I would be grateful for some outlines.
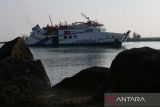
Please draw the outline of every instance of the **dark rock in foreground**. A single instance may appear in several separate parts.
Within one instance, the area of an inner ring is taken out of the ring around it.
[[[110,69],[101,67],[94,67],[83,70],[72,77],[63,80],[52,88],[50,82],[43,66],[40,60],[34,61],[33,56],[29,48],[25,44],[22,38],[17,38],[14,40],[6,43],[0,50],[0,107],[82,107],[103,107],[104,92],[111,92],[115,93],[118,92],[122,92],[126,93],[128,92],[132,93],[137,92],[137,93],[144,92],[160,92],[160,51],[153,49],[147,47],[134,49],[126,50],[117,55],[113,61],[111,65]]]
[[[110,68],[111,78],[111,86],[113,90],[113,92],[154,92],[160,92],[160,51],[146,47],[142,48],[137,48],[124,51],[119,54],[113,61]]]
[[[72,77],[68,78],[66,78],[56,85],[53,87],[56,88],[73,89],[79,90],[83,90],[94,91],[100,87],[108,78],[109,74],[108,70],[109,70],[108,68],[100,67],[90,67],[92,68],[85,69],[81,71]]]
[[[83,70],[72,77],[64,79],[64,80],[55,86],[54,85],[53,89],[57,88],[61,88],[67,90],[67,89],[78,90],[84,90],[93,92],[95,92],[90,95],[93,102],[102,102],[99,104],[103,104],[104,97],[104,93],[108,92],[111,93],[118,93],[116,92],[125,93],[145,93],[150,92],[154,93],[156,92],[160,92],[160,50],[156,50],[151,48],[146,47],[142,48],[136,48],[128,50],[126,50],[118,54],[112,63],[110,69],[96,67],[90,68]]]
[[[7,57],[14,57],[23,59],[32,60],[33,60],[33,56],[30,50],[27,46],[22,38],[18,37],[17,38],[4,44],[0,49],[0,60],[5,59]]]
[[[99,100],[101,97],[99,98],[99,94],[101,96],[102,94],[101,88],[104,87],[104,82],[105,84],[105,89],[109,87],[110,86],[109,81],[109,75],[108,68],[100,67],[92,67],[83,70],[73,76],[69,78],[66,78],[52,88],[55,91],[53,92],[58,92],[58,94],[54,96],[58,97],[61,96],[63,97],[60,97],[60,101],[62,101],[63,103],[60,102],[60,107],[82,107],[102,107],[104,106],[103,99],[101,101]],[[93,100],[93,97],[96,95],[96,97],[98,97]],[[98,92],[100,91],[101,93]]]
[[[0,50],[0,107],[19,107],[17,106],[24,107],[32,107],[41,106],[41,102],[40,104],[37,100],[36,102],[36,96],[42,92],[47,90],[50,88],[51,88],[50,82],[43,66],[40,60],[35,61],[33,60],[33,56],[29,49],[25,44],[22,38],[16,38],[15,40],[5,43]]]

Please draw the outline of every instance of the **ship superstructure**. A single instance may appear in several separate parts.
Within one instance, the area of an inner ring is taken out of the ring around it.
[[[84,14],[82,14],[87,20],[87,22],[75,22],[71,24],[67,24],[67,22],[63,23],[63,24],[61,23],[58,25],[53,26],[52,22],[51,21],[51,26],[47,25],[47,26],[42,28],[37,24],[34,28],[33,26],[32,31],[30,35],[26,41],[27,44],[31,46],[51,46],[55,47],[60,46],[77,46],[81,45],[82,46],[86,46],[91,45],[89,46],[96,45],[117,46],[121,46],[122,43],[126,40],[129,35],[130,31],[127,31],[127,33],[120,33],[106,32],[106,29],[105,29],[103,24],[101,24],[96,21],[91,21],[88,16],[87,18]]]

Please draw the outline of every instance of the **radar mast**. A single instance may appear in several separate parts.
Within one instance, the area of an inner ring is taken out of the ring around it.
[[[81,13],[81,15],[89,21],[90,21],[90,18],[85,15],[86,14]]]
[[[50,14],[49,13],[49,17],[51,25],[52,27],[53,25]]]

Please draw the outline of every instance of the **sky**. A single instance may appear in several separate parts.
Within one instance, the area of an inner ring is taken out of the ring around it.
[[[77,21],[87,21],[84,17],[81,16],[81,12],[85,14],[92,20],[96,20],[99,22],[104,24],[108,32],[116,32],[123,33],[129,30],[139,33],[143,37],[160,37],[160,0],[0,0],[0,41],[6,41],[25,34],[29,35],[31,31],[32,27],[38,24],[43,27],[50,23],[49,18],[49,14],[50,14],[53,24],[57,24],[61,21],[62,22],[68,21],[66,22],[70,23]]]

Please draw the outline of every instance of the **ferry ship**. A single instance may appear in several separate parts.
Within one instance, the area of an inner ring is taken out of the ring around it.
[[[53,26],[51,18],[49,17],[51,22],[51,26],[47,25],[47,26],[42,28],[37,24],[34,28],[33,26],[32,31],[30,35],[26,40],[26,44],[30,46],[50,46],[54,47],[65,46],[98,46],[96,45],[112,46],[121,47],[122,43],[125,42],[129,35],[130,31],[128,31],[125,33],[120,33],[106,32],[106,29],[105,29],[103,24],[98,23],[97,21],[93,21],[88,17],[82,13],[81,15],[88,20],[85,22],[75,22],[71,24],[67,24],[67,22],[63,23],[65,24],[60,23],[59,25],[55,25]]]

